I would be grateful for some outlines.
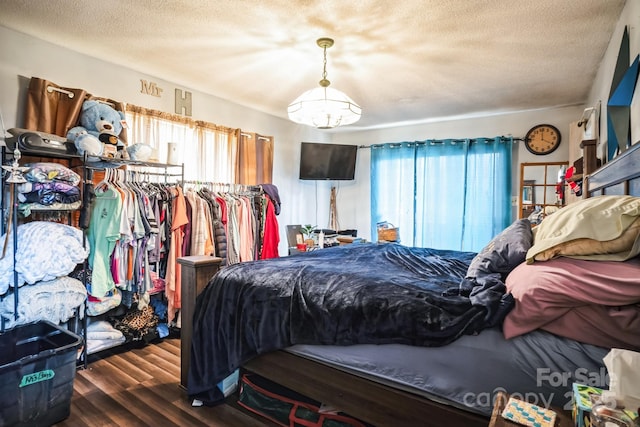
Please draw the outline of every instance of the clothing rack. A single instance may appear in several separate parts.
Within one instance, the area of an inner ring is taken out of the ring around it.
[[[182,174],[170,174],[166,172],[165,173],[146,171],[127,170],[126,172],[130,180],[140,182],[151,182],[150,177],[164,177],[164,183],[169,183],[168,180],[169,177],[182,177]],[[180,181],[179,179],[176,183]]]
[[[142,171],[126,170],[109,168],[104,170],[105,174],[102,182],[110,182],[116,184],[120,183],[125,184],[131,183],[163,185],[180,185],[180,180],[173,182],[168,182],[166,178],[168,176],[181,176],[179,175],[175,175]],[[164,181],[153,180],[149,179],[153,176],[160,177],[165,177]]]
[[[186,185],[200,187],[205,187],[211,190],[232,193],[262,193],[263,191],[262,187],[258,185],[251,185],[239,184],[227,183],[213,182],[194,180],[183,180],[177,182],[184,187]]]
[[[152,182],[151,177],[164,177],[163,183],[168,184],[170,178],[176,178],[176,183],[181,181],[181,179],[184,175],[184,164],[180,165],[169,165],[144,162],[129,161],[120,159],[113,159],[117,167],[107,167],[103,164],[99,164],[95,165],[87,164],[86,169],[90,171],[89,179],[92,180],[92,172],[95,170],[105,171],[105,176],[120,173],[126,173],[121,177],[117,177],[120,179],[138,182]],[[154,169],[164,168],[164,172],[158,172],[151,170],[134,170],[130,169],[124,170],[116,168],[124,165],[129,166]],[[169,172],[169,168],[180,166],[179,172]],[[159,183],[159,180],[155,180],[154,183]]]
[[[278,257],[279,226],[276,217],[280,204],[272,200],[272,189],[266,185],[252,185],[203,181],[199,180],[184,180],[177,183],[181,186],[185,199],[189,200],[192,206],[199,203],[198,198],[204,199],[205,209],[209,209],[210,215],[205,216],[208,225],[199,225],[200,230],[211,224],[211,235],[214,248],[213,253],[222,259],[221,266],[226,266],[240,262]],[[200,209],[196,209],[196,213],[192,217],[190,223],[199,224],[197,216]]]

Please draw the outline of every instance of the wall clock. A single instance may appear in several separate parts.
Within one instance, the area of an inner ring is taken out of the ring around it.
[[[528,131],[525,137],[525,145],[529,152],[538,155],[543,155],[548,154],[557,149],[561,141],[561,135],[559,130],[555,126],[548,124],[541,124],[533,127]]]

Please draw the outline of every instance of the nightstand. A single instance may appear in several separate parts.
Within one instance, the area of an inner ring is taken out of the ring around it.
[[[501,415],[509,398],[509,395],[503,392],[499,392],[496,397],[490,421],[489,427],[507,427],[522,426],[518,424],[505,419]],[[550,408],[555,411],[557,415],[555,426],[558,427],[573,427],[574,425],[570,413],[554,407]]]

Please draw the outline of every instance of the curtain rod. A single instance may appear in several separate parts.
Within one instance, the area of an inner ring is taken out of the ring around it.
[[[56,87],[54,86],[48,85],[47,88],[47,92],[50,93],[54,92],[54,91],[62,93],[67,95],[70,99],[74,97],[75,96],[74,92],[61,88]]]
[[[242,136],[249,138],[251,138],[254,137],[250,134],[245,133],[241,133],[241,137]],[[256,139],[261,140],[268,140],[271,138],[260,136]]]
[[[487,140],[493,140],[496,138],[470,138],[466,139],[440,139],[417,141],[404,141],[417,144],[425,144],[428,142],[431,144],[441,144],[448,140],[452,141],[454,143],[460,143],[468,141],[472,143],[477,142],[482,139]],[[386,144],[384,143],[379,144],[361,145],[356,146],[359,148],[370,148],[373,146],[378,146]],[[521,141],[525,141],[525,138],[519,137],[512,138],[514,143]],[[500,136],[501,140],[506,140],[511,138],[509,137]],[[402,144],[404,142],[400,142],[396,143],[387,143],[387,144],[396,145]]]

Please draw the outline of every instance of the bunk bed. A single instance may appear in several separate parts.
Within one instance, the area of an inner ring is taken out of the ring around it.
[[[317,345],[306,343],[283,348],[262,349],[255,354],[241,356],[243,368],[316,400],[333,406],[373,425],[484,426],[488,423],[493,397],[501,391],[525,393],[534,390],[541,398],[548,397],[549,403],[562,406],[570,402],[571,381],[560,386],[539,376],[542,368],[548,374],[555,372],[603,372],[602,357],[609,351],[606,346],[585,343],[542,330],[535,330],[505,340],[500,326],[489,322],[465,331],[444,345],[418,347],[402,342],[346,345],[342,342]],[[208,288],[221,286],[216,273],[218,261],[213,256],[179,259],[183,269],[182,296],[182,368],[181,383],[194,398],[192,381],[202,385],[207,381],[192,364],[213,357],[212,350],[201,342],[203,328],[220,331],[220,324],[209,325],[226,317],[209,318],[211,298],[218,298],[228,303],[242,293],[212,291]],[[585,192],[589,197],[604,195],[623,195],[640,196],[640,143],[585,178],[584,184]],[[391,366],[368,370],[375,362],[366,358],[372,352],[392,362]],[[418,373],[408,361],[398,359],[407,355],[429,372]],[[398,380],[398,371],[401,377],[420,377],[423,384],[415,385],[410,381]],[[271,329],[280,327],[275,319],[264,318]],[[632,269],[640,268],[637,255],[627,266]],[[472,256],[464,253],[457,260],[469,264]],[[507,301],[502,297],[492,303],[499,306]],[[214,389],[221,377],[209,384]],[[448,258],[446,253],[428,255]],[[247,325],[238,323],[238,329],[246,329]],[[527,355],[532,355],[534,360],[525,360]],[[229,372],[235,365],[229,361]]]

